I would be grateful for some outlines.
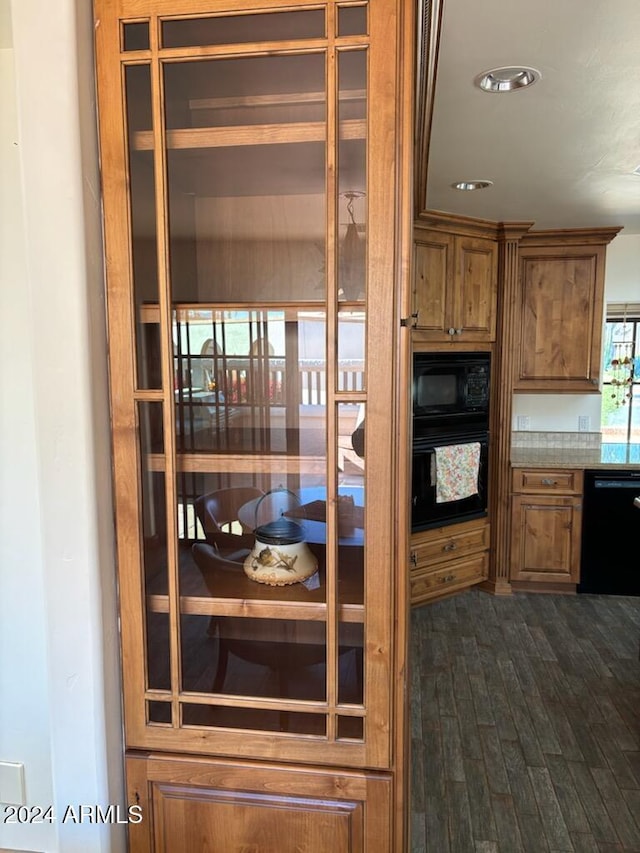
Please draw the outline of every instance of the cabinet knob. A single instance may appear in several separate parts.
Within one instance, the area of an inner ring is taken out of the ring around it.
[[[448,329],[448,333],[450,336],[454,336],[456,333],[456,329],[452,327]]]
[[[417,557],[415,552],[411,552],[410,555],[410,562],[414,567],[417,566]]]
[[[556,485],[556,481],[552,479],[548,478],[544,478],[541,480],[541,484],[547,486],[552,486]]]
[[[458,335],[462,334],[463,329],[461,328],[459,328],[455,330],[455,333]]]
[[[438,579],[440,583],[444,583],[451,582],[456,579],[455,578],[455,574],[449,574],[449,575],[442,577]]]
[[[457,546],[455,542],[451,542],[443,546],[443,551],[451,551],[455,550]]]

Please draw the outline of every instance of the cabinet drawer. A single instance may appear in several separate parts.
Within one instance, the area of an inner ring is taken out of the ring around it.
[[[583,471],[576,469],[568,469],[564,470],[556,469],[545,470],[541,469],[513,469],[513,491],[518,493],[523,492],[531,494],[561,493],[566,494],[582,494],[583,484]]]
[[[476,527],[453,533],[447,533],[443,535],[443,530],[428,531],[413,537],[411,551],[411,565],[416,568],[425,567],[429,568],[445,560],[453,560],[465,555],[488,549],[489,545],[489,524],[485,523]]]
[[[487,578],[489,554],[486,551],[451,565],[434,570],[423,569],[412,572],[410,580],[411,592],[411,603],[415,604],[444,594],[470,586]]]

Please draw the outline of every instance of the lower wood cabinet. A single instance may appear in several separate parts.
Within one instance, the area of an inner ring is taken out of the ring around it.
[[[579,579],[582,512],[583,471],[567,469],[540,470],[513,469],[511,545],[511,582],[515,589],[524,588],[574,591]]]
[[[261,853],[280,853],[284,851],[347,853],[358,850],[389,851],[393,849],[391,833],[392,776],[361,771],[340,771],[318,768],[183,757],[139,754],[127,757],[128,802],[141,805],[143,820],[129,827],[131,846],[139,853],[175,853],[179,851],[253,851]]]
[[[442,527],[414,534],[411,541],[410,572],[411,604],[415,605],[460,591],[488,578],[490,525],[485,518],[460,524]]]

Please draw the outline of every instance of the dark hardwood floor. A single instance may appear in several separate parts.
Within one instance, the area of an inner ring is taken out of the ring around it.
[[[640,851],[640,598],[612,596],[519,594],[503,598],[474,590],[412,611],[412,694],[412,853],[505,853],[554,851]]]

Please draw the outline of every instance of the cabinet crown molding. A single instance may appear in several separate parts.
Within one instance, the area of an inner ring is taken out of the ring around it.
[[[546,246],[553,244],[570,246],[591,245],[608,245],[622,229],[622,225],[618,227],[586,228],[548,230],[530,231],[522,236],[522,245],[527,247]]]
[[[421,230],[440,231],[457,235],[488,238],[496,240],[498,235],[499,223],[493,221],[469,217],[438,211],[423,211],[414,221],[416,238],[419,239]]]

